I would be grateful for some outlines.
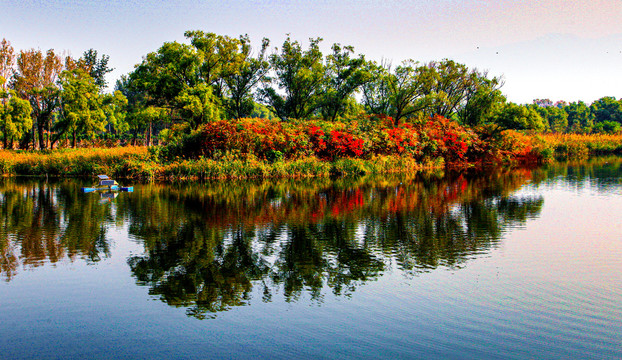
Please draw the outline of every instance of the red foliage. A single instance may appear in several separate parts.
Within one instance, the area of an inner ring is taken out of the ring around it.
[[[364,199],[362,191],[360,189],[356,189],[353,193],[344,192],[340,194],[340,196],[336,197],[332,205],[331,210],[331,214],[336,217],[342,214],[352,213],[351,212],[364,206]]]
[[[420,160],[443,158],[446,164],[452,166],[463,166],[468,164],[494,162],[508,159],[514,161],[528,161],[536,155],[532,148],[530,138],[522,134],[509,132],[500,137],[479,136],[471,129],[440,116],[434,116],[423,122],[402,123],[395,127],[391,118],[384,116],[375,116],[375,121],[351,122],[347,123],[316,120],[308,122],[282,122],[278,120],[254,119],[221,120],[205,124],[184,144],[181,156],[211,156],[218,151],[233,151],[243,154],[250,154],[266,159],[293,158],[302,155],[314,155],[322,159],[331,160],[343,157],[362,157],[372,155],[385,155],[406,154]]]
[[[312,151],[316,154],[324,154],[327,148],[327,144],[324,138],[325,132],[319,127],[314,125],[308,126],[307,133],[310,141],[312,145]]]
[[[363,139],[355,138],[352,134],[341,131],[334,130],[330,132],[330,137],[328,143],[328,152],[334,157],[360,157],[363,153],[363,147],[364,143]]]

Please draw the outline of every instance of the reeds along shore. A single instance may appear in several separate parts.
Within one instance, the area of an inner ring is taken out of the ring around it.
[[[419,124],[386,125],[370,127],[366,124],[353,123],[345,124],[318,121],[282,123],[274,120],[246,119],[210,123],[191,133],[183,134],[167,145],[150,147],[134,146],[107,148],[87,148],[29,151],[0,150],[0,171],[5,175],[66,176],[80,177],[104,173],[114,177],[147,180],[160,180],[242,178],[325,177],[333,175],[350,175],[413,172],[425,169],[442,169],[446,167],[461,169],[503,164],[509,165],[536,164],[561,159],[573,159],[596,155],[622,155],[622,135],[529,135],[514,131],[505,131],[493,135],[486,129],[472,130],[442,118],[433,118]]]

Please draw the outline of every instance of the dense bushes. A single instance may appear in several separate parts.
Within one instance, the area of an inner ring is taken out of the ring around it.
[[[252,155],[261,160],[272,162],[280,160],[290,160],[312,156],[325,161],[334,161],[345,158],[370,159],[381,155],[406,156],[420,162],[431,161],[439,157],[451,165],[462,165],[478,162],[501,161],[519,154],[511,152],[515,145],[504,152],[497,151],[500,145],[504,145],[502,135],[484,141],[476,131],[439,116],[435,116],[427,120],[395,125],[393,119],[385,117],[381,118],[362,117],[348,122],[332,122],[319,120],[282,122],[277,120],[257,119],[221,120],[202,125],[199,129],[177,141],[162,147],[157,154],[162,161],[169,162],[179,159],[194,159],[207,158],[217,160],[228,154]],[[520,152],[530,146],[519,146]]]
[[[476,167],[494,164],[514,164],[535,163],[557,159],[579,158],[591,155],[622,154],[622,136],[606,135],[556,135],[534,136],[515,131],[501,131],[494,127],[466,128],[439,115],[426,120],[395,125],[393,119],[385,117],[362,117],[350,122],[306,121],[283,121],[260,119],[243,119],[232,121],[217,121],[206,124],[191,132],[184,128],[178,133],[169,135],[170,142],[167,146],[150,147],[122,147],[107,149],[100,148],[45,151],[40,152],[0,151],[0,170],[4,174],[24,175],[89,176],[102,173],[117,177],[170,180],[179,179],[294,177],[341,175],[374,174],[397,172],[414,172],[423,168],[464,167]]]

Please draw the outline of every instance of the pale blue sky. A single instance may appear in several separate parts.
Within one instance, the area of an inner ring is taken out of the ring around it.
[[[65,51],[76,57],[90,47],[109,55],[115,71],[108,76],[110,83],[131,70],[147,52],[156,50],[165,41],[184,41],[183,31],[195,29],[233,36],[247,33],[257,46],[261,37],[268,37],[274,46],[280,45],[287,33],[304,44],[309,37],[322,37],[326,53],[333,42],[354,45],[356,51],[374,60],[388,59],[396,63],[408,58],[423,61],[451,58],[472,67],[489,70],[492,75],[503,75],[505,79],[503,90],[511,101],[526,103],[535,98],[590,102],[603,96],[622,97],[622,0],[549,1],[523,0],[463,0],[408,1],[392,0],[377,1],[369,0],[264,1],[258,0],[204,1],[174,0],[167,1],[151,0],[72,1],[67,0],[0,0],[0,36],[10,41],[16,49],[38,48]]]

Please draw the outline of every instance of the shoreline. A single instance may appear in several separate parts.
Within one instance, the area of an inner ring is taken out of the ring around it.
[[[584,159],[589,157],[622,156],[622,136],[564,135],[540,135],[529,137],[534,145],[528,152],[518,153],[501,149],[488,158],[484,156],[467,158],[457,162],[446,161],[442,156],[417,158],[407,154],[374,155],[365,157],[342,157],[331,160],[321,159],[312,155],[298,155],[293,158],[270,160],[246,153],[227,152],[216,158],[201,157],[192,159],[177,158],[170,161],[159,160],[157,154],[161,147],[128,146],[122,147],[61,149],[40,151],[0,150],[0,173],[4,176],[22,176],[88,178],[100,174],[107,174],[113,178],[161,182],[215,180],[236,179],[283,179],[354,176],[444,171],[459,172],[485,171],[492,167],[509,167],[542,165],[560,160]]]

